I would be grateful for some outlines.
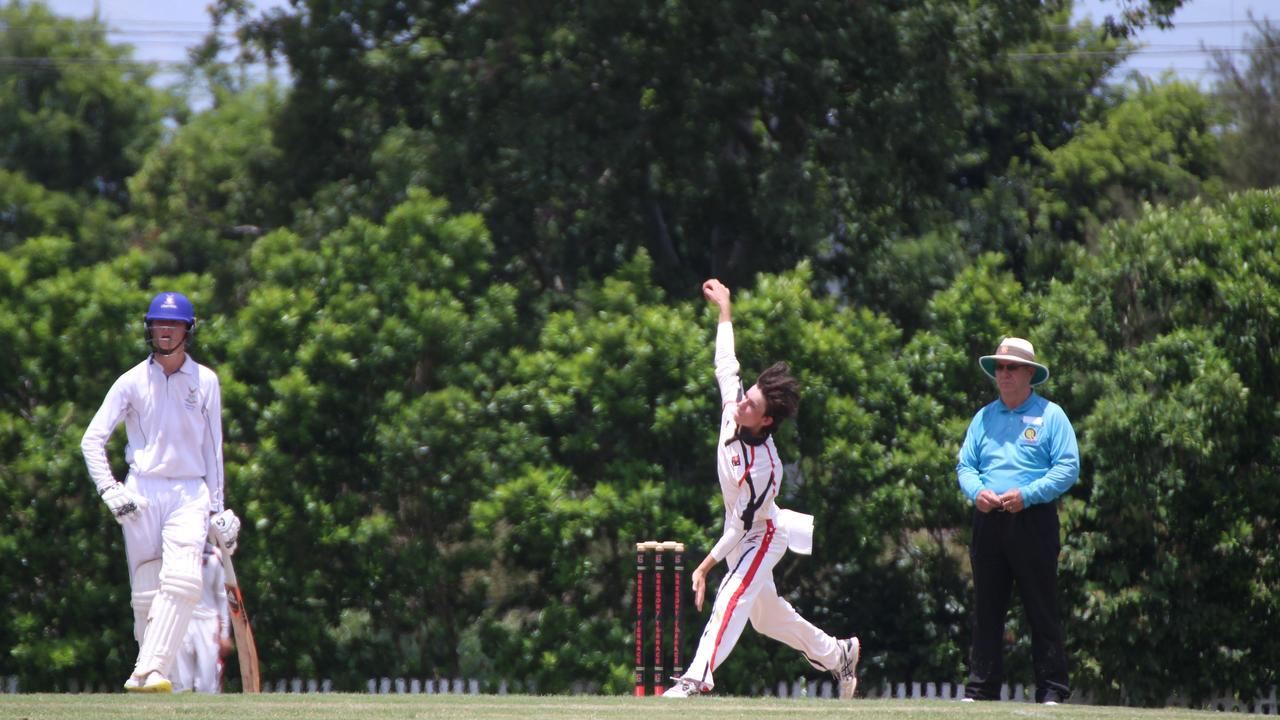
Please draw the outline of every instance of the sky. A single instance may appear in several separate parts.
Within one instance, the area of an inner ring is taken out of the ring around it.
[[[1121,79],[1134,69],[1149,77],[1159,77],[1165,70],[1172,70],[1182,79],[1205,86],[1212,78],[1208,70],[1212,57],[1209,48],[1229,49],[1241,56],[1252,28],[1248,18],[1251,10],[1256,18],[1269,18],[1274,23],[1280,23],[1280,0],[1189,0],[1173,17],[1175,28],[1167,30],[1152,27],[1140,32],[1134,40],[1146,45],[1117,70],[1114,79]],[[206,6],[209,0],[45,0],[57,13],[77,17],[91,16],[96,8],[114,31],[111,39],[134,45],[136,58],[171,64],[184,62],[186,48],[199,42],[210,26]],[[1075,0],[1075,15],[1078,19],[1088,16],[1098,23],[1107,15],[1119,12],[1122,0]],[[256,11],[279,7],[288,8],[288,0],[254,0]]]
[[[1280,0],[1192,0],[1183,5],[1173,16],[1174,27],[1168,30],[1151,27],[1136,35],[1135,41],[1145,46],[1115,71],[1113,78],[1119,80],[1135,70],[1148,77],[1157,78],[1164,72],[1172,69],[1181,79],[1206,87],[1214,79],[1208,69],[1212,62],[1212,48],[1232,51],[1238,65],[1242,65],[1247,52],[1249,36],[1255,34],[1249,16],[1251,11],[1256,20],[1268,19],[1274,24],[1280,24]],[[1074,15],[1077,19],[1089,17],[1098,25],[1107,14],[1117,14],[1118,0],[1076,0]]]

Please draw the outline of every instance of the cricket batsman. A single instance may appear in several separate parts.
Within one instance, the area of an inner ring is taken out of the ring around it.
[[[838,640],[810,623],[779,595],[773,579],[773,569],[788,549],[808,555],[812,546],[812,517],[778,508],[775,503],[783,478],[783,465],[772,437],[779,426],[799,409],[799,386],[785,363],[777,363],[764,371],[753,386],[744,391],[735,352],[729,288],[713,278],[703,284],[704,297],[719,308],[714,361],[722,403],[719,437],[716,445],[718,478],[726,512],[722,537],[691,575],[696,607],[701,611],[705,597],[707,573],[722,560],[729,564],[692,663],[662,697],[681,698],[709,692],[714,686],[714,670],[723,663],[736,644],[748,620],[756,630],[801,652],[815,668],[832,672],[843,700],[855,696],[860,645],[857,636]]]
[[[212,370],[195,362],[186,351],[196,322],[192,303],[179,292],[160,292],[152,301],[144,317],[144,337],[151,351],[147,358],[116,379],[82,437],[81,447],[89,473],[101,497],[123,531],[132,595],[135,635],[140,647],[135,667],[123,687],[130,692],[172,692],[173,663],[203,589],[202,552],[212,523],[214,533],[229,552],[235,548],[240,522],[233,512],[224,508],[220,382]],[[126,427],[128,475],[122,484],[113,476],[106,452],[106,441],[122,421]]]

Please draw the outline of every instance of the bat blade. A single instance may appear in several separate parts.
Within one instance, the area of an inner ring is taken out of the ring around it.
[[[227,589],[230,619],[235,637],[243,689],[245,693],[260,693],[259,662],[253,635],[247,614],[244,609],[243,598],[240,587],[228,585]]]
[[[230,619],[235,639],[242,683],[242,692],[247,693],[257,693],[261,691],[258,656],[252,631],[230,554],[217,539],[215,534],[211,532],[211,536],[222,550],[222,558],[225,574],[225,581]]]

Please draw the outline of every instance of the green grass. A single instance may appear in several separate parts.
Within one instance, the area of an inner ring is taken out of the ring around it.
[[[1207,717],[1210,713],[1183,709],[1139,709],[1104,706],[1070,705],[1047,707],[1018,702],[962,704],[957,701],[896,700],[795,700],[768,698],[709,697],[680,700],[675,699],[590,696],[293,694],[199,696],[193,695],[138,696],[121,694],[0,694],[0,718],[7,720],[161,719],[206,720],[390,720],[433,718],[533,720],[539,718],[579,718],[631,720],[719,719],[742,718],[747,720],[797,718],[817,720],[835,718],[862,720],[1048,720],[1063,718],[1102,720],[1154,720]]]

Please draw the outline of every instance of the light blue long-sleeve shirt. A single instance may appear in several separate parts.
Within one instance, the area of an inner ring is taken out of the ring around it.
[[[980,409],[969,425],[964,442],[959,452],[956,470],[961,489],[972,503],[982,489],[990,489],[998,495],[1015,488],[1021,489],[1025,506],[1052,502],[1074,484],[1079,474],[1079,451],[1073,427],[1062,408],[1033,392],[1018,408],[1010,409],[999,399]]]

